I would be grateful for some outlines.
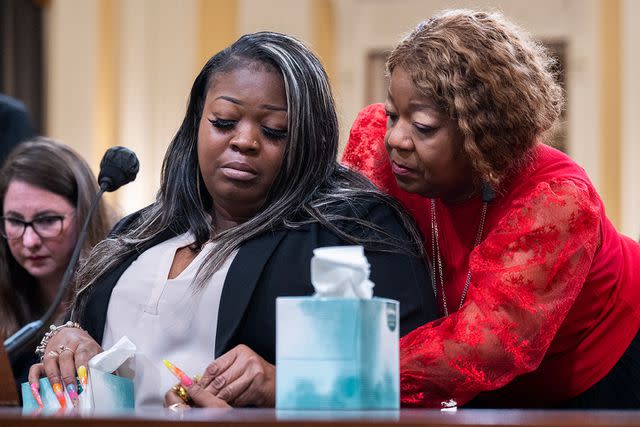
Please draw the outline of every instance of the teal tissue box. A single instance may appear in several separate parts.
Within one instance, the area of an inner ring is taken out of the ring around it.
[[[78,386],[80,392],[78,411],[97,409],[103,411],[134,409],[134,389],[132,380],[104,372],[90,370],[89,377],[89,390],[82,390]],[[43,411],[55,411],[61,409],[60,405],[47,378],[40,378],[40,393],[44,406]],[[27,414],[39,411],[39,407],[32,393],[28,382],[21,383],[21,388],[23,404],[23,413]],[[71,409],[73,404],[65,390],[66,408]]]
[[[281,409],[341,409],[350,410],[373,409],[399,409],[399,302],[388,299],[376,298],[368,299],[303,297],[278,297],[276,304],[276,408]]]

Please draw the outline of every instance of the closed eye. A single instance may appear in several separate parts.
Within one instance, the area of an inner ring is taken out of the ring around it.
[[[386,109],[385,110],[385,115],[387,116],[389,124],[392,124],[396,122],[398,118],[398,116],[397,114]]]
[[[236,125],[237,121],[233,120],[217,119],[209,119],[210,123],[216,128],[222,131],[227,131],[232,129]]]
[[[434,133],[437,129],[437,128],[422,124],[418,123],[414,123],[414,126],[416,130],[425,135],[430,135]]]
[[[262,131],[267,138],[275,140],[281,140],[286,139],[288,135],[288,131],[286,130],[276,129],[268,127],[262,126]]]

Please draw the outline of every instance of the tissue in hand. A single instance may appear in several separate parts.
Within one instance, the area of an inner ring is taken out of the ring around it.
[[[89,362],[87,389],[79,393],[78,410],[83,413],[95,409],[102,411],[134,408],[134,393],[132,380],[115,375],[111,373],[120,367],[124,362],[135,354],[136,346],[125,336],[109,349],[94,356]],[[61,408],[47,378],[40,378],[40,391],[45,410],[55,411]],[[21,385],[23,404],[23,413],[31,413],[40,409],[31,392],[28,381]],[[65,390],[66,409],[73,408],[71,401]]]
[[[388,299],[372,298],[373,283],[369,279],[369,266],[362,247],[358,246],[317,248],[311,261],[311,277],[316,293],[313,297],[278,297],[276,307],[276,405],[278,409],[399,409],[399,354],[398,347],[399,333],[399,302]]]

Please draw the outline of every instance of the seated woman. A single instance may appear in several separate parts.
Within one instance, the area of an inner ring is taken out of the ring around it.
[[[281,34],[265,32],[245,35],[228,48],[210,58],[193,84],[185,118],[166,153],[157,201],[119,223],[109,238],[97,246],[77,275],[78,292],[71,316],[84,328],[64,327],[48,341],[46,351],[70,349],[44,358],[43,365],[33,366],[29,382],[36,382],[43,368],[52,384],[73,384],[77,370],[82,379],[88,359],[126,335],[138,346],[136,357],[121,370],[134,381],[136,406],[162,405],[164,394],[176,380],[161,362],[165,357],[192,376],[203,372],[214,358],[231,363],[210,366],[207,372],[217,372],[197,387],[212,398],[195,402],[202,404],[273,406],[275,397],[275,298],[287,295],[311,295],[310,264],[314,247],[359,244],[365,247],[376,295],[400,300],[401,334],[435,318],[435,299],[424,283],[429,281],[417,234],[395,203],[362,177],[337,164],[338,132],[337,118],[327,76],[318,59],[299,41]]]
[[[401,201],[419,223],[427,251],[433,262],[432,283],[444,319],[424,325],[401,339],[401,393],[404,406],[432,407],[450,399],[475,406],[640,407],[640,245],[617,232],[607,218],[602,201],[583,169],[562,153],[542,143],[545,134],[557,120],[563,105],[562,91],[550,70],[552,63],[542,48],[500,14],[457,10],[443,12],[422,23],[392,51],[387,63],[390,81],[386,103],[364,108],[354,124],[342,162],[365,173],[379,186]]]
[[[0,232],[3,238],[0,244],[0,331],[6,338],[24,325],[42,316],[54,299],[75,245],[79,231],[85,219],[98,188],[95,177],[85,160],[69,147],[49,139],[39,138],[21,144],[13,151],[0,171],[0,206],[2,213]],[[94,245],[105,237],[111,225],[105,205],[102,201],[91,223],[81,256],[86,256]],[[33,347],[12,365],[17,383],[26,381],[29,368],[35,361]],[[59,320],[67,307],[63,304],[58,313]]]

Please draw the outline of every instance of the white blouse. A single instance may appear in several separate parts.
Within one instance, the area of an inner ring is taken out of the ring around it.
[[[142,253],[125,271],[114,288],[109,303],[102,345],[107,350],[125,334],[137,347],[135,357],[126,362],[118,371],[119,375],[133,379],[136,407],[162,405],[165,392],[179,381],[162,364],[162,359],[167,359],[191,377],[202,373],[208,364],[213,361],[217,326],[217,318],[223,285],[229,268],[236,254],[231,255],[209,281],[205,289],[196,292],[192,284],[196,273],[205,258],[216,246],[208,242],[191,263],[175,279],[167,279],[177,249],[195,242],[192,234],[186,233],[159,244]]]

